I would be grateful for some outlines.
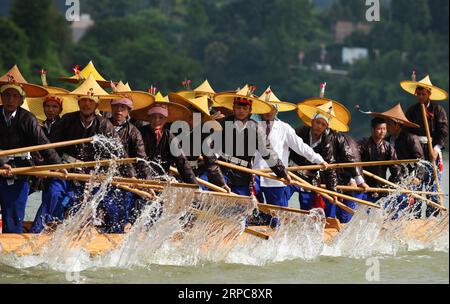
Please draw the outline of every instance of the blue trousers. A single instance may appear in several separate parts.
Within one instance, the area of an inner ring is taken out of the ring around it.
[[[40,207],[37,213],[30,232],[33,233],[39,233],[43,230],[45,225],[53,221],[58,220],[63,220],[64,216],[64,209],[62,205],[67,196],[67,182],[63,180],[57,179],[49,179],[49,185],[42,193],[42,202]]]
[[[108,193],[103,200],[99,203],[99,209],[103,211],[105,215],[104,220],[105,233],[124,233],[124,227],[128,222],[129,215],[132,203],[132,194],[118,189],[112,188]]]
[[[29,190],[29,184],[27,180],[15,180],[12,185],[8,185],[6,179],[0,177],[0,204],[2,215],[2,233],[23,233],[23,223],[25,215],[25,211]]]
[[[337,207],[336,210],[336,215],[340,222],[343,223],[348,223],[352,219],[352,215],[348,212]],[[345,199],[343,202],[344,204],[354,210],[356,209],[357,203],[352,201],[348,200]],[[355,198],[362,199],[364,199],[366,196],[364,192],[358,193],[353,192],[349,195]]]
[[[260,182],[260,177],[255,175],[255,184],[256,196],[258,201],[273,205],[284,207],[289,207],[290,190],[287,186],[281,187],[261,187]]]
[[[113,187],[108,191],[99,204],[98,209],[104,212],[104,233],[123,233],[125,224],[128,223],[128,218],[132,203],[132,194]],[[67,186],[67,190],[71,197],[69,203],[66,207],[72,215],[78,212],[81,206],[82,199],[84,194],[84,186],[77,186],[72,182],[68,182]],[[92,195],[96,194],[100,188],[94,188]]]
[[[288,188],[290,189],[288,197],[290,197],[296,192],[300,193],[299,194],[299,200],[300,208],[303,210],[309,210],[313,209],[314,204],[314,200],[316,196],[316,194],[312,192],[310,192],[302,191],[301,187],[290,185]],[[335,218],[336,216],[336,206],[330,203],[325,199],[323,197],[325,204],[325,208],[324,210],[327,217]]]

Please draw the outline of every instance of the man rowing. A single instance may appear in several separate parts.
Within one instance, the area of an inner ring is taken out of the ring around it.
[[[364,162],[397,160],[397,155],[395,150],[385,139],[387,132],[387,122],[382,118],[376,117],[371,120],[371,137],[362,139],[359,144],[361,159]],[[399,182],[401,174],[399,165],[391,165],[389,166],[380,166],[368,167],[367,171],[372,173],[384,179],[387,179],[387,171],[389,168],[390,174],[389,180],[393,182]],[[367,182],[371,188],[379,188],[384,185],[372,178],[367,178]],[[375,202],[382,197],[377,193],[368,193],[368,200]]]
[[[66,95],[77,97],[80,111],[69,113],[63,116],[61,120],[53,127],[51,138],[53,142],[65,141],[92,137],[96,135],[101,135],[115,140],[116,144],[103,148],[99,155],[93,144],[84,144],[66,147],[57,149],[64,161],[70,163],[77,162],[94,161],[98,159],[110,159],[115,157],[121,158],[127,155],[120,143],[120,139],[117,134],[113,125],[108,119],[96,114],[100,100],[109,100],[117,98],[117,96],[111,95],[102,89],[91,74],[78,88]],[[66,206],[72,215],[79,210],[84,198],[84,183],[73,181],[69,181],[67,191],[69,199]],[[107,205],[128,206],[131,198],[130,194],[112,187],[103,198],[99,205],[102,210]],[[106,212],[105,219],[103,224],[105,232],[112,233],[122,233],[126,222],[117,218],[115,212],[110,213]],[[121,174],[132,178],[134,172],[128,165],[127,167],[120,167]],[[97,187],[94,192],[99,190]],[[110,151],[106,151],[109,147]]]
[[[340,130],[349,128],[341,120],[342,118],[337,117],[334,108],[334,104],[332,100],[328,101],[318,106],[301,103],[298,106],[298,113],[300,118],[305,122],[306,126],[297,128],[295,133],[317,153],[320,154],[327,163],[335,163],[334,159],[333,144],[330,129]],[[335,218],[336,214],[335,205],[331,202],[325,201],[320,194],[307,191],[298,187],[291,187],[292,192],[299,192],[300,209],[309,210],[315,208],[320,208],[324,209],[326,216]],[[316,170],[312,171],[300,171],[295,173],[312,185],[320,187],[323,182],[327,189],[335,192],[337,188],[337,176],[335,170],[327,170],[321,171]],[[297,166],[311,165],[311,161],[293,151],[290,157],[290,165]],[[336,204],[338,198],[333,198]]]
[[[236,165],[236,169],[224,169],[224,176],[233,193],[247,196],[251,196],[251,189],[252,175],[241,171],[237,169],[239,167],[252,168],[256,152],[259,152],[262,158],[272,170],[278,178],[284,178],[286,183],[290,184],[291,180],[284,165],[269,143],[266,139],[266,134],[258,123],[249,117],[253,114],[263,114],[272,111],[272,106],[253,95],[254,88],[247,87],[238,92],[221,93],[214,96],[214,101],[218,105],[233,111],[233,115],[223,118],[218,121],[222,128],[220,142],[214,142],[214,148],[220,155],[221,160]]]
[[[221,170],[217,162],[217,156],[212,153],[203,153],[204,145],[209,145],[206,147],[212,150],[211,144],[213,143],[208,138],[214,130],[221,131],[221,126],[215,120],[210,113],[209,100],[209,96],[205,95],[194,98],[192,94],[186,93],[182,95],[173,93],[169,93],[168,97],[171,102],[184,106],[193,112],[193,118],[188,120],[191,129],[187,130],[182,130],[181,134],[176,137],[180,139],[183,150],[196,176],[220,187],[231,193],[231,191],[226,183]],[[207,187],[201,186],[206,191]]]
[[[30,231],[32,233],[41,233],[46,226],[56,222],[62,221],[64,217],[64,201],[67,197],[67,181],[62,179],[52,178],[43,178],[42,180],[42,202],[37,212]],[[39,117],[39,110],[43,110],[45,118],[41,125],[44,132],[48,138],[51,138],[53,127],[56,123],[60,121],[64,107],[69,108],[75,108],[74,106],[69,104],[74,103],[73,98],[60,96],[55,94],[51,94],[41,99],[37,98],[29,99],[28,102],[29,107],[36,110],[36,116]],[[57,92],[62,93],[67,91],[61,89],[48,87],[48,89],[53,93]],[[36,155],[40,155],[37,151]]]
[[[192,112],[185,107],[177,104],[165,101],[157,101],[142,109],[133,111],[131,114],[133,118],[150,123],[141,129],[141,133],[143,138],[147,158],[150,162],[150,172],[146,173],[150,177],[167,177],[170,172],[170,167],[173,166],[177,169],[183,182],[193,184],[197,184],[195,175],[188,161],[175,137],[166,126],[168,123],[176,121],[183,121],[188,117],[192,117]]]
[[[348,128],[351,118],[351,114],[345,106],[338,102],[333,100],[332,103],[334,113],[344,125],[334,125],[328,130],[328,135],[332,144],[333,158],[336,163],[351,163],[360,161],[359,148],[356,141],[347,134]],[[362,169],[358,167],[351,167],[353,168],[336,169],[337,185],[345,185],[362,187],[367,190],[368,186],[362,176]],[[330,102],[331,100],[323,97],[325,92],[325,84],[322,84],[321,97],[308,99],[302,102],[302,105],[317,106],[322,106]],[[335,207],[335,215],[341,223],[346,223],[350,221],[353,216],[347,211]],[[299,117],[304,121],[306,125],[311,127],[312,124],[310,119],[299,111]],[[350,196],[361,199],[364,197],[364,192],[349,192]],[[344,204],[352,209],[356,209],[356,203],[349,200],[343,200]]]
[[[26,97],[44,97],[49,93],[42,87],[27,83],[16,66],[15,66],[0,79],[0,89],[2,105],[0,105],[0,150],[7,150],[36,145],[48,144],[49,141],[34,115],[21,107]],[[2,216],[2,233],[23,233],[23,223],[29,190],[28,177],[14,176],[10,170],[15,167],[26,167],[32,165],[31,160],[31,155],[28,153],[11,155],[0,159],[0,170],[2,170],[0,178],[0,201]],[[61,160],[57,153],[52,149],[41,151],[41,155],[47,164],[59,164]]]
[[[298,136],[293,128],[288,124],[283,122],[277,118],[278,113],[290,111],[297,109],[296,105],[281,101],[276,96],[269,87],[260,98],[262,100],[268,103],[272,106],[271,112],[260,115],[261,119],[266,130],[266,139],[273,148],[284,165],[288,166],[289,162],[290,150],[307,159],[312,163],[322,165],[325,170],[328,164],[324,160],[321,155],[317,153]],[[257,197],[260,202],[265,202],[269,204],[285,207],[289,207],[290,188],[283,183],[265,178],[255,177],[255,185]],[[259,153],[257,152],[253,168],[258,170],[269,167]]]

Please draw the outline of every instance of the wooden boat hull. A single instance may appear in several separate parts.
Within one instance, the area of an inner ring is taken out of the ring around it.
[[[45,234],[38,235],[34,234],[0,234],[0,255],[14,254],[18,256],[25,256],[39,254],[44,247],[51,239],[51,235]],[[122,243],[126,235],[122,234],[95,234],[87,244],[80,242],[75,242],[70,246],[74,248],[83,248],[92,256],[102,255],[119,247]],[[248,227],[253,230],[258,231],[264,234],[271,236],[276,232],[273,229],[267,226],[256,226],[254,227]],[[334,228],[325,229],[324,241],[327,242],[331,241],[339,232]],[[238,242],[245,242],[249,238],[258,237],[244,232],[236,241]]]
[[[14,254],[18,256],[38,255],[51,239],[51,234],[0,234],[0,255]],[[72,243],[71,248],[82,248],[88,252],[92,256],[98,256],[117,249],[122,243],[126,236],[125,234],[106,234],[94,233],[88,243],[82,240]],[[442,232],[442,225],[436,225],[436,221],[430,220],[413,220],[401,227],[401,233],[407,239],[412,239],[425,242],[429,241],[433,234]],[[263,238],[262,236],[269,238],[275,235],[276,231],[268,226],[252,226],[248,228],[254,233],[243,233],[237,239],[231,240],[231,242],[244,243],[251,238]],[[324,230],[324,242],[328,243],[332,242],[344,226],[334,219],[327,219],[327,224]]]

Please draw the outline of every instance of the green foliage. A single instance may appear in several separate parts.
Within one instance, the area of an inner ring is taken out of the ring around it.
[[[28,50],[30,46],[29,40],[26,35],[24,31],[11,21],[3,17],[0,17],[0,70],[5,71],[9,69],[16,63],[20,63],[25,72],[29,70],[29,65]]]

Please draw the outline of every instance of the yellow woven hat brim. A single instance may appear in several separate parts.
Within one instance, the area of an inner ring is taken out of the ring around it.
[[[174,93],[170,93],[168,94],[169,100],[170,102],[174,102],[175,103],[180,104],[188,108],[192,107],[193,108],[199,111],[204,115],[210,117],[211,117],[208,106],[207,100],[205,98],[205,102],[204,102],[200,104],[195,101],[195,98],[190,99],[178,94]],[[200,98],[202,97],[198,97],[196,98]]]
[[[315,118],[316,115],[320,113],[322,115],[323,115],[329,119],[329,128],[335,131],[343,132],[347,132],[349,131],[349,127],[347,124],[343,122],[336,116],[331,115],[327,112],[319,108],[309,105],[304,104],[300,104],[299,106],[298,104],[298,110],[311,121]]]
[[[30,112],[31,112],[36,116],[39,121],[45,121],[47,118],[44,111],[44,106],[45,96],[40,98],[26,98],[26,103]],[[63,99],[62,110],[60,117],[68,113],[79,111],[78,101],[76,98],[68,96],[61,96]],[[48,91],[49,95],[57,95],[61,94],[69,92],[65,89],[54,87],[45,87]]]
[[[236,97],[245,98],[252,100],[252,114],[265,114],[271,112],[273,107],[269,103],[262,101],[257,97],[251,97],[235,94],[237,93],[231,93],[225,92],[227,93],[219,93],[214,96],[214,100],[218,107],[223,107],[233,111],[234,105],[234,100]]]
[[[26,96],[25,97],[33,98],[44,97],[48,95],[48,92],[44,87],[36,85],[25,83],[18,83],[14,85],[16,85],[20,86],[23,90],[24,91]],[[13,83],[5,82],[0,82],[0,88],[4,85],[9,85]]]
[[[173,103],[167,102],[159,102],[167,106],[168,110],[168,115],[167,122],[182,121],[189,121],[192,117],[192,111],[185,107],[181,105]],[[149,109],[156,103],[152,103],[152,104],[142,109],[130,112],[132,117],[138,120],[149,122],[150,121],[150,117],[148,114]]]
[[[118,92],[113,94],[121,97],[110,99],[100,99],[98,110],[105,112],[112,112],[111,103],[114,99],[127,98],[131,100],[133,104],[133,110],[138,110],[146,107],[153,104],[155,101],[155,97],[148,93],[141,91],[133,91],[129,92]]]
[[[430,100],[436,101],[440,101],[447,100],[448,98],[448,93],[444,90],[433,85],[431,85],[419,82],[409,81],[404,81],[400,83],[400,85],[405,91],[413,95],[416,95],[416,91],[417,87],[423,87],[431,90]]]
[[[347,125],[350,125],[351,119],[351,114],[349,110],[343,105],[340,103],[330,99],[316,97],[318,98],[310,98],[305,100],[298,104],[299,105],[309,105],[314,107],[318,107],[323,105],[329,102],[333,102],[333,109],[336,115],[339,119],[342,122]],[[303,114],[297,109],[297,113],[299,117],[307,126],[311,127],[311,119],[310,119]]]
[[[267,102],[273,106],[275,106],[279,113],[280,112],[287,112],[292,111],[297,109],[297,105],[291,103],[285,102],[279,101],[281,102]]]

